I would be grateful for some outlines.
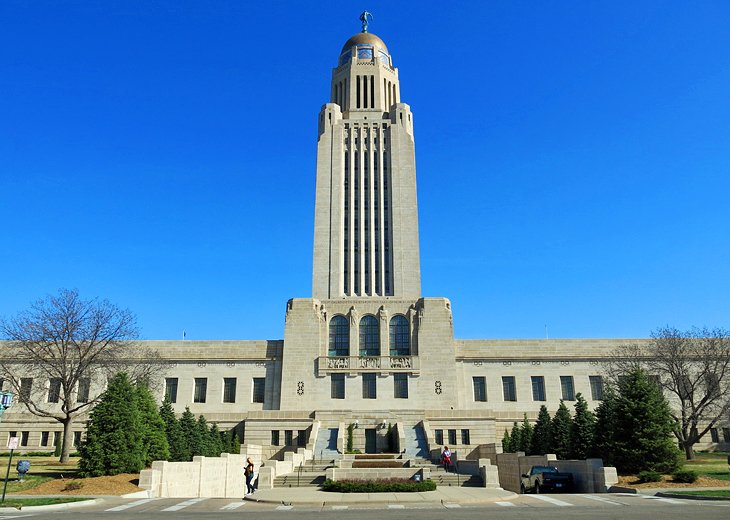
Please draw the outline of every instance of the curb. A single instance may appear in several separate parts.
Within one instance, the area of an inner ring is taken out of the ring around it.
[[[28,506],[20,508],[12,507],[0,507],[0,513],[15,513],[21,511],[28,511],[39,512],[48,511],[65,510],[88,506],[103,503],[103,499],[98,498],[96,499],[92,499],[80,501],[56,504],[52,504],[36,506]]]
[[[691,495],[675,493],[658,492],[654,495],[656,496],[664,498],[687,499],[691,500],[714,501],[730,501],[730,497],[723,497],[704,495]]]
[[[623,493],[638,494],[638,490],[635,488],[616,486],[612,486],[608,488],[607,492],[610,493]]]

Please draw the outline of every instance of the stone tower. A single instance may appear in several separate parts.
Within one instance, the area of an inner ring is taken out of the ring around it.
[[[319,299],[374,297],[420,298],[420,273],[413,123],[409,106],[401,102],[398,74],[385,43],[374,34],[362,32],[346,40],[332,74],[330,103],[324,105],[319,114],[313,271],[313,297]]]

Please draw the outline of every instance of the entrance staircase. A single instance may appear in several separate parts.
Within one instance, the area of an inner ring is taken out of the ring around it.
[[[320,428],[315,443],[313,457],[316,461],[334,461],[341,458],[341,454],[337,450],[337,446],[338,428],[327,427],[325,428]]]

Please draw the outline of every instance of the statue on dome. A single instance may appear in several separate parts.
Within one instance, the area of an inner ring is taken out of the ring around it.
[[[366,10],[360,15],[359,19],[362,23],[362,32],[367,34],[368,30],[367,31],[369,22],[368,19],[372,22],[373,17],[372,13],[371,13]]]

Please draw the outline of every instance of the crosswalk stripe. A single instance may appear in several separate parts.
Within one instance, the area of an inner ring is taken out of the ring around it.
[[[396,504],[389,504],[388,507],[390,509],[404,509],[405,507],[404,505]]]
[[[178,511],[185,508],[200,502],[206,500],[206,498],[194,498],[196,499],[191,499],[177,504],[161,510],[163,512],[171,512]]]
[[[527,497],[532,498],[550,503],[554,505],[563,507],[568,506],[573,506],[573,504],[559,500],[554,498],[538,494],[533,495],[524,495]]]
[[[104,511],[111,512],[116,512],[125,510],[134,507],[144,504],[156,499],[153,498],[146,498],[148,499],[143,499],[133,502],[114,507]]]
[[[336,506],[332,506],[332,509],[335,510],[344,510],[348,509],[349,506],[345,505],[338,505]]]
[[[239,502],[233,502],[221,507],[221,510],[234,510],[245,505],[245,502],[241,501]]]
[[[513,502],[498,501],[494,503],[498,504],[496,505],[507,507],[514,507],[516,506]]]
[[[290,510],[294,507],[290,505],[280,505],[276,507],[276,510]]]
[[[638,495],[642,497],[640,498],[648,499],[659,502],[674,504],[685,504],[682,501],[669,498],[660,497],[644,495]]]
[[[444,507],[449,508],[460,508],[461,506],[460,504],[454,503],[443,503]]]
[[[600,502],[618,506],[618,505],[622,505],[621,503],[610,500],[606,498],[594,495],[590,495],[586,494],[587,495],[581,495],[581,499],[582,498],[598,501]]]

